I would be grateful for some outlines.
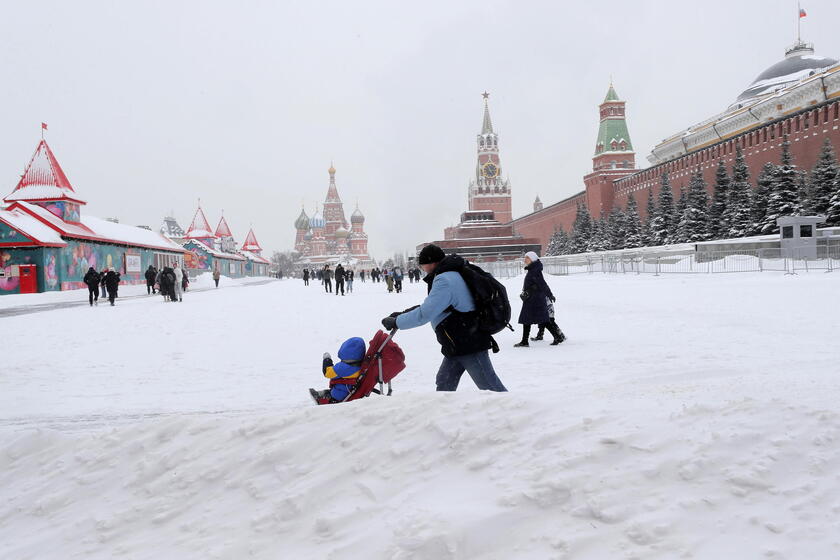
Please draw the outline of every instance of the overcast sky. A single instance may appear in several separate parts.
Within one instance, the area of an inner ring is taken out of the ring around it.
[[[240,243],[251,224],[265,251],[291,249],[294,238],[293,222],[304,203],[309,215],[326,194],[330,161],[337,167],[337,184],[348,218],[357,201],[366,216],[371,252],[379,258],[439,238],[466,207],[467,184],[475,169],[475,137],[481,126],[483,90],[489,90],[491,114],[500,139],[502,171],[512,180],[514,216],[529,212],[537,193],[546,205],[583,190],[582,176],[590,170],[598,123],[597,109],[613,76],[616,91],[627,103],[628,123],[640,167],[656,142],[726,108],[764,68],[781,59],[796,33],[796,2],[787,0],[538,2],[503,1],[351,2],[168,2],[7,2],[0,23],[0,109],[0,191],[11,192],[40,139],[40,122],[48,122],[47,139],[78,193],[89,202],[82,212],[158,228],[170,209],[186,228],[199,198],[213,228],[223,212]],[[840,57],[840,3],[835,0],[804,1],[803,39],[814,42],[817,54]]]

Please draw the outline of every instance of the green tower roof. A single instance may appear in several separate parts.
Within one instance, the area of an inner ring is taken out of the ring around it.
[[[596,146],[595,155],[611,152],[622,152],[633,151],[633,148],[626,122],[625,117],[614,115],[603,118],[600,122]],[[621,102],[611,83],[604,102]],[[614,140],[616,144],[614,149],[612,144]],[[624,148],[620,147],[623,140]],[[597,148],[602,145],[601,151]]]

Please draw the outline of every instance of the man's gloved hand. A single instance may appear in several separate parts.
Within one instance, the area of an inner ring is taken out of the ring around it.
[[[553,296],[551,296],[550,299],[553,304],[556,300],[557,299]]]
[[[394,312],[389,315],[389,317],[395,318],[402,314],[404,312],[401,312],[397,311],[399,312]]]
[[[529,296],[529,295],[527,291],[522,291],[524,292],[521,292],[519,297],[523,302],[527,300]]]
[[[322,359],[325,360],[331,360],[331,356],[329,352],[325,352],[323,355]]]
[[[397,325],[397,321],[396,317],[389,316],[384,318],[383,318],[381,322],[384,328],[388,331],[398,328]]]

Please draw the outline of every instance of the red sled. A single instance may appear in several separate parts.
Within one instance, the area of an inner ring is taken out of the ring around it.
[[[341,402],[345,402],[367,397],[372,393],[383,394],[388,396],[392,394],[391,380],[405,369],[405,359],[404,352],[393,340],[396,329],[387,334],[381,330],[377,331],[370,343],[360,368],[359,377],[351,381],[337,378],[330,381],[330,387],[339,383],[349,384],[348,381],[353,382],[348,395],[342,400],[336,400],[331,397],[328,391],[320,393],[310,388],[310,392],[317,404],[331,404]],[[384,389],[387,384],[387,393]]]

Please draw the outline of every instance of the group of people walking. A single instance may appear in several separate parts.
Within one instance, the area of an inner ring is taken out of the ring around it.
[[[189,275],[176,263],[171,267],[167,266],[157,270],[154,266],[150,265],[145,273],[145,277],[147,282],[147,293],[155,293],[159,292],[163,296],[165,301],[178,302],[183,302],[183,293],[187,291],[189,284]],[[218,282],[214,273],[214,279],[218,288]]]
[[[340,262],[332,270],[331,265],[325,264],[321,269],[303,269],[302,274],[304,285],[308,286],[311,280],[316,280],[323,285],[326,293],[344,294],[353,292],[353,284],[356,274],[352,268],[345,269]],[[400,266],[396,266],[391,269],[383,268],[374,268],[367,271],[362,269],[359,273],[359,278],[364,283],[368,277],[374,283],[385,282],[389,293],[395,292],[400,293],[402,289],[404,274]],[[410,282],[419,282],[421,278],[420,268],[410,268],[407,273]],[[336,286],[333,292],[333,282]]]
[[[104,299],[107,297],[111,306],[115,306],[115,300],[118,295],[118,289],[120,281],[120,273],[111,267],[98,272],[91,266],[83,278],[83,282],[87,285],[89,292],[89,302],[90,306],[98,305],[98,300],[100,296]]]

